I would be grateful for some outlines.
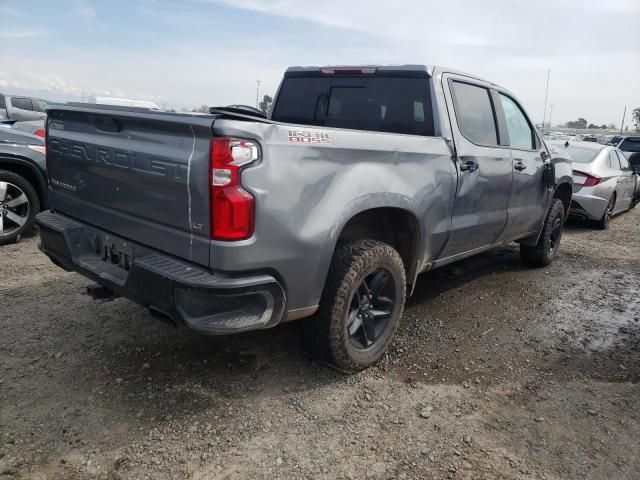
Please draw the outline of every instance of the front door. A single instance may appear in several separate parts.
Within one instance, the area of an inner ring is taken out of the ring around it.
[[[451,235],[441,258],[454,257],[492,244],[498,240],[507,223],[507,207],[511,190],[513,177],[512,159],[509,148],[502,145],[499,138],[494,103],[489,86],[462,76],[450,74],[443,76],[443,85],[451,119],[451,126],[454,137],[456,154],[455,162],[458,175],[458,183],[452,216]]]
[[[549,155],[539,138],[523,110],[513,98],[502,93],[496,93],[498,109],[498,115],[504,115],[505,124],[513,159],[514,178],[513,187],[508,206],[508,222],[503,239],[511,240],[539,231],[547,209],[548,189],[545,183],[545,160],[549,160]]]

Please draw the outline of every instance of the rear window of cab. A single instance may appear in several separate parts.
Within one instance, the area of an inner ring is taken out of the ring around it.
[[[279,92],[271,120],[304,125],[331,127],[370,131],[430,136],[434,135],[433,116],[428,78],[406,78],[394,76],[338,76],[322,76],[286,77]]]

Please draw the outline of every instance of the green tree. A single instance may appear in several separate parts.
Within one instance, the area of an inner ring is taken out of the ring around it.
[[[192,109],[192,112],[201,113],[209,113],[209,106],[208,106],[204,104],[200,106],[200,107]]]
[[[264,95],[263,99],[259,104],[259,109],[263,112],[268,115],[270,111],[272,105],[273,99],[272,97],[268,95]]]
[[[567,122],[566,125],[567,128],[578,129],[583,129],[587,128],[588,123],[587,120],[581,117],[581,118],[577,119],[579,120]]]
[[[633,110],[631,115],[636,131],[640,131],[640,107],[638,107]]]

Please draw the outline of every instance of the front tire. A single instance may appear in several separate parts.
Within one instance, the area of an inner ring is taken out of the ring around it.
[[[548,265],[557,257],[564,226],[564,205],[560,199],[554,199],[551,204],[546,217],[542,232],[538,240],[537,244],[533,246],[520,244],[521,259],[527,264],[536,267],[543,267]]]
[[[340,242],[333,257],[318,312],[306,324],[304,339],[307,351],[317,359],[342,372],[351,373],[363,370],[377,362],[383,355],[391,340],[401,318],[406,294],[406,280],[403,262],[396,250],[383,242],[370,240]]]
[[[36,214],[40,211],[40,204],[38,196],[32,185],[22,177],[12,172],[0,170],[0,245],[12,243],[20,240],[22,236],[32,230],[34,226]]]

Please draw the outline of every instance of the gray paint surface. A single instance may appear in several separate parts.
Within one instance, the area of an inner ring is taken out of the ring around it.
[[[487,147],[473,144],[460,135],[446,79],[458,78],[507,93],[498,86],[460,73],[434,67],[410,66],[407,70],[424,69],[431,77],[424,83],[432,92],[436,136],[432,137],[285,124],[264,120],[218,115],[190,115],[79,105],[56,106],[49,110],[49,149],[51,153],[52,207],[67,215],[215,271],[231,273],[262,272],[274,275],[285,288],[289,311],[304,309],[310,314],[319,302],[333,252],[343,227],[358,213],[381,207],[393,207],[409,213],[419,225],[417,256],[412,270],[420,272],[507,242],[528,237],[536,239],[554,190],[544,186],[542,153],[546,147],[527,152],[515,152],[506,145]],[[209,141],[212,136],[228,136],[258,141],[262,159],[242,170],[242,186],[256,198],[255,234],[249,239],[234,243],[209,240],[208,170]],[[290,131],[326,135],[329,142],[315,145],[289,142]],[[556,183],[571,182],[570,165],[562,159],[554,159]],[[471,158],[480,166],[475,172],[462,172],[459,165]],[[527,171],[514,171],[515,158],[528,162]]]

